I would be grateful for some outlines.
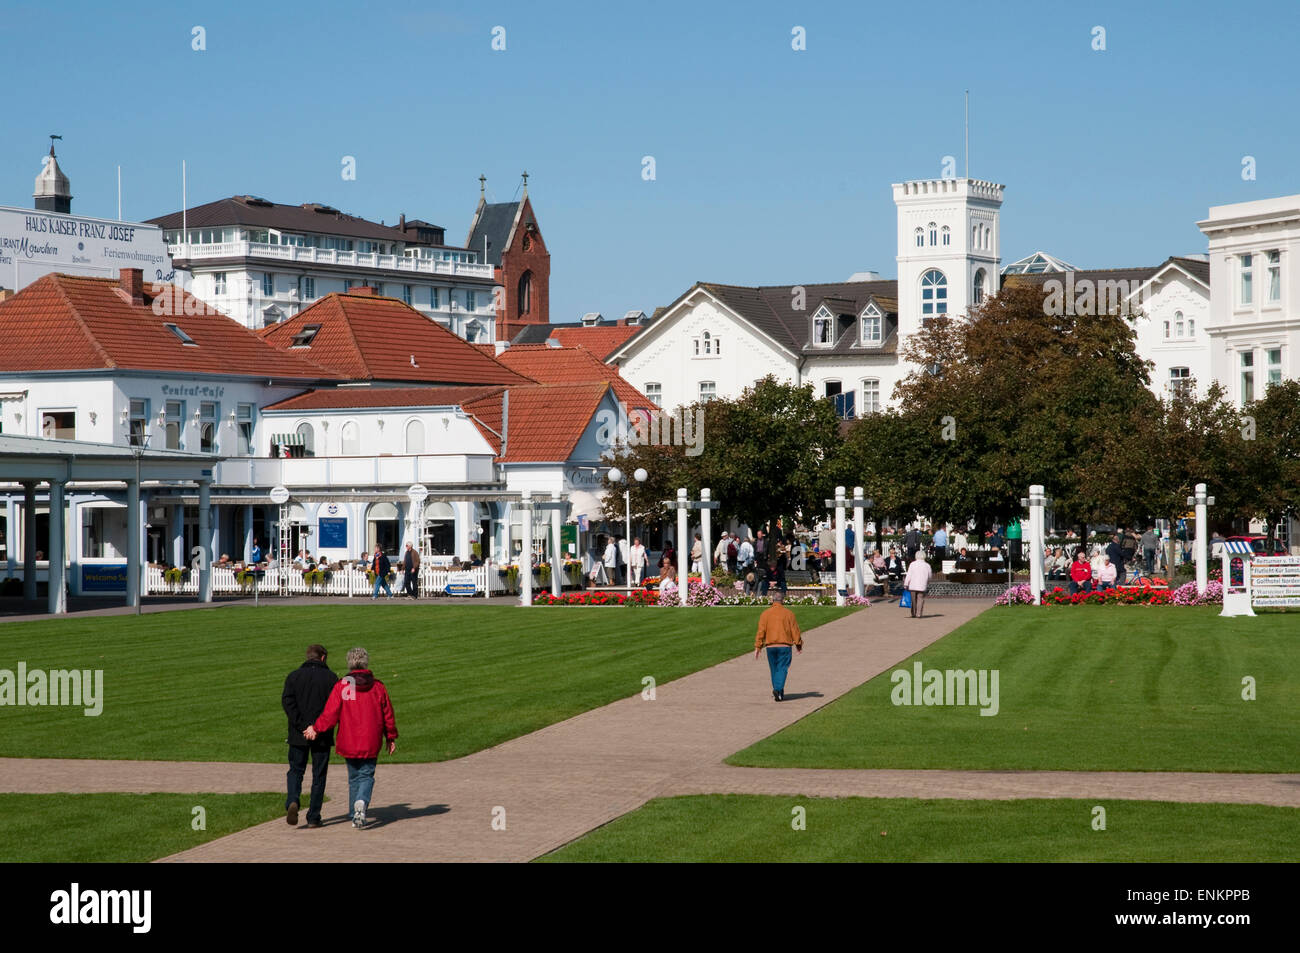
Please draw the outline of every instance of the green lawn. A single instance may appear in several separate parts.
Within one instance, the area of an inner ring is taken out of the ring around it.
[[[103,714],[87,718],[79,707],[0,707],[0,756],[277,762],[284,758],[286,726],[280,700],[285,674],[301,663],[306,644],[324,643],[335,671],[346,671],[346,649],[361,644],[370,652],[374,672],[391,690],[400,736],[396,761],[439,761],[465,755],[641,691],[645,675],[662,684],[750,651],[760,607],[699,610],[372,605],[293,607],[234,607],[133,616],[79,618],[0,625],[0,668],[15,671],[20,660],[30,669],[104,669]],[[800,625],[807,629],[854,611],[832,607],[794,607]]]
[[[1128,770],[1259,772],[1300,772],[1300,621],[1293,615],[1270,614],[1254,618],[1220,618],[1217,608],[1088,606],[1053,609],[994,609],[792,726],[732,756],[728,764],[774,767]],[[999,713],[981,717],[978,707],[893,705],[891,672],[911,669],[918,659],[926,669],[999,670]],[[1257,700],[1243,701],[1243,677],[1255,679]]]
[[[146,862],[178,852],[283,815],[284,793],[244,794],[0,794],[0,862],[76,863],[87,862]],[[207,829],[195,830],[194,826],[200,819]],[[202,807],[202,815],[193,808]]]
[[[1187,804],[1135,801],[1052,800],[989,801],[707,795],[658,799],[541,858],[541,862],[1189,862],[1295,861],[1300,844],[1296,836],[1300,812],[1293,808],[1227,804]],[[1104,807],[1106,830],[1093,830],[1095,806]],[[804,807],[805,830],[793,830],[795,806]]]

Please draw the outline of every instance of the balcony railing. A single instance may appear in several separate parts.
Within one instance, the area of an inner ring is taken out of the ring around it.
[[[420,274],[489,279],[494,278],[494,268],[491,264],[445,261],[421,258],[299,246],[252,242],[228,242],[224,243],[169,245],[168,250],[174,260],[196,261],[206,259],[243,258],[267,258],[293,263],[343,266],[373,270],[388,270]]]
[[[271,487],[282,485],[287,487],[354,486],[362,485],[407,487],[415,483],[444,484],[491,482],[494,478],[492,459],[486,456],[446,455],[399,455],[389,456],[276,458],[258,457],[235,457],[226,459],[214,468],[214,485],[226,487]]]

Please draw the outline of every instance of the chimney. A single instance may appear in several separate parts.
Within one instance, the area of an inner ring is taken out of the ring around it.
[[[136,268],[122,268],[119,273],[119,286],[131,303],[135,305],[143,305],[144,301],[143,290],[143,278],[142,269]]]
[[[494,356],[498,357],[506,351],[510,346],[510,342],[506,340],[499,340],[494,342]]]
[[[376,291],[373,287],[367,286],[360,286],[349,289],[346,293],[351,295],[372,296],[376,296]]]

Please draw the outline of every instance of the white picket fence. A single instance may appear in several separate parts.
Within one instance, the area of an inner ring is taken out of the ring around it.
[[[300,570],[290,568],[286,570],[268,568],[257,582],[258,593],[263,596],[280,594],[283,586],[290,596],[309,595],[355,597],[368,597],[373,590],[364,570],[351,568],[332,571],[320,582],[309,585]],[[443,595],[451,572],[473,574],[478,596],[505,591],[495,566],[485,565],[458,570],[430,566],[421,567],[419,588],[420,596]],[[179,582],[168,582],[163,569],[149,565],[146,574],[148,595],[198,595],[198,580],[193,572],[186,572]],[[216,566],[212,570],[213,595],[253,593],[253,584],[241,585],[234,569]],[[405,575],[399,569],[389,584],[395,593],[400,592]]]

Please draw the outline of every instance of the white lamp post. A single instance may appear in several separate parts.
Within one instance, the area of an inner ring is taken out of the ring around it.
[[[624,490],[625,502],[625,519],[626,531],[625,538],[630,554],[632,541],[630,515],[630,484],[628,483],[629,475],[625,473],[616,467],[611,467],[607,473],[608,479],[614,483],[622,483],[626,485]],[[629,476],[640,483],[644,483],[648,478],[648,472],[643,468],[638,468]],[[630,567],[627,574],[630,586]]]
[[[1030,583],[1035,605],[1040,604],[1045,587],[1044,560],[1045,525],[1044,510],[1049,501],[1045,495],[1045,488],[1041,485],[1031,485],[1029,489],[1029,498],[1021,498],[1021,506],[1029,509],[1029,537]]]
[[[845,508],[849,501],[846,497],[846,488],[838,485],[835,489],[835,498],[825,501],[827,508],[834,507],[835,515],[835,543],[836,583],[836,605],[842,607],[845,603],[845,595],[846,585],[845,576],[846,570],[845,547]]]

